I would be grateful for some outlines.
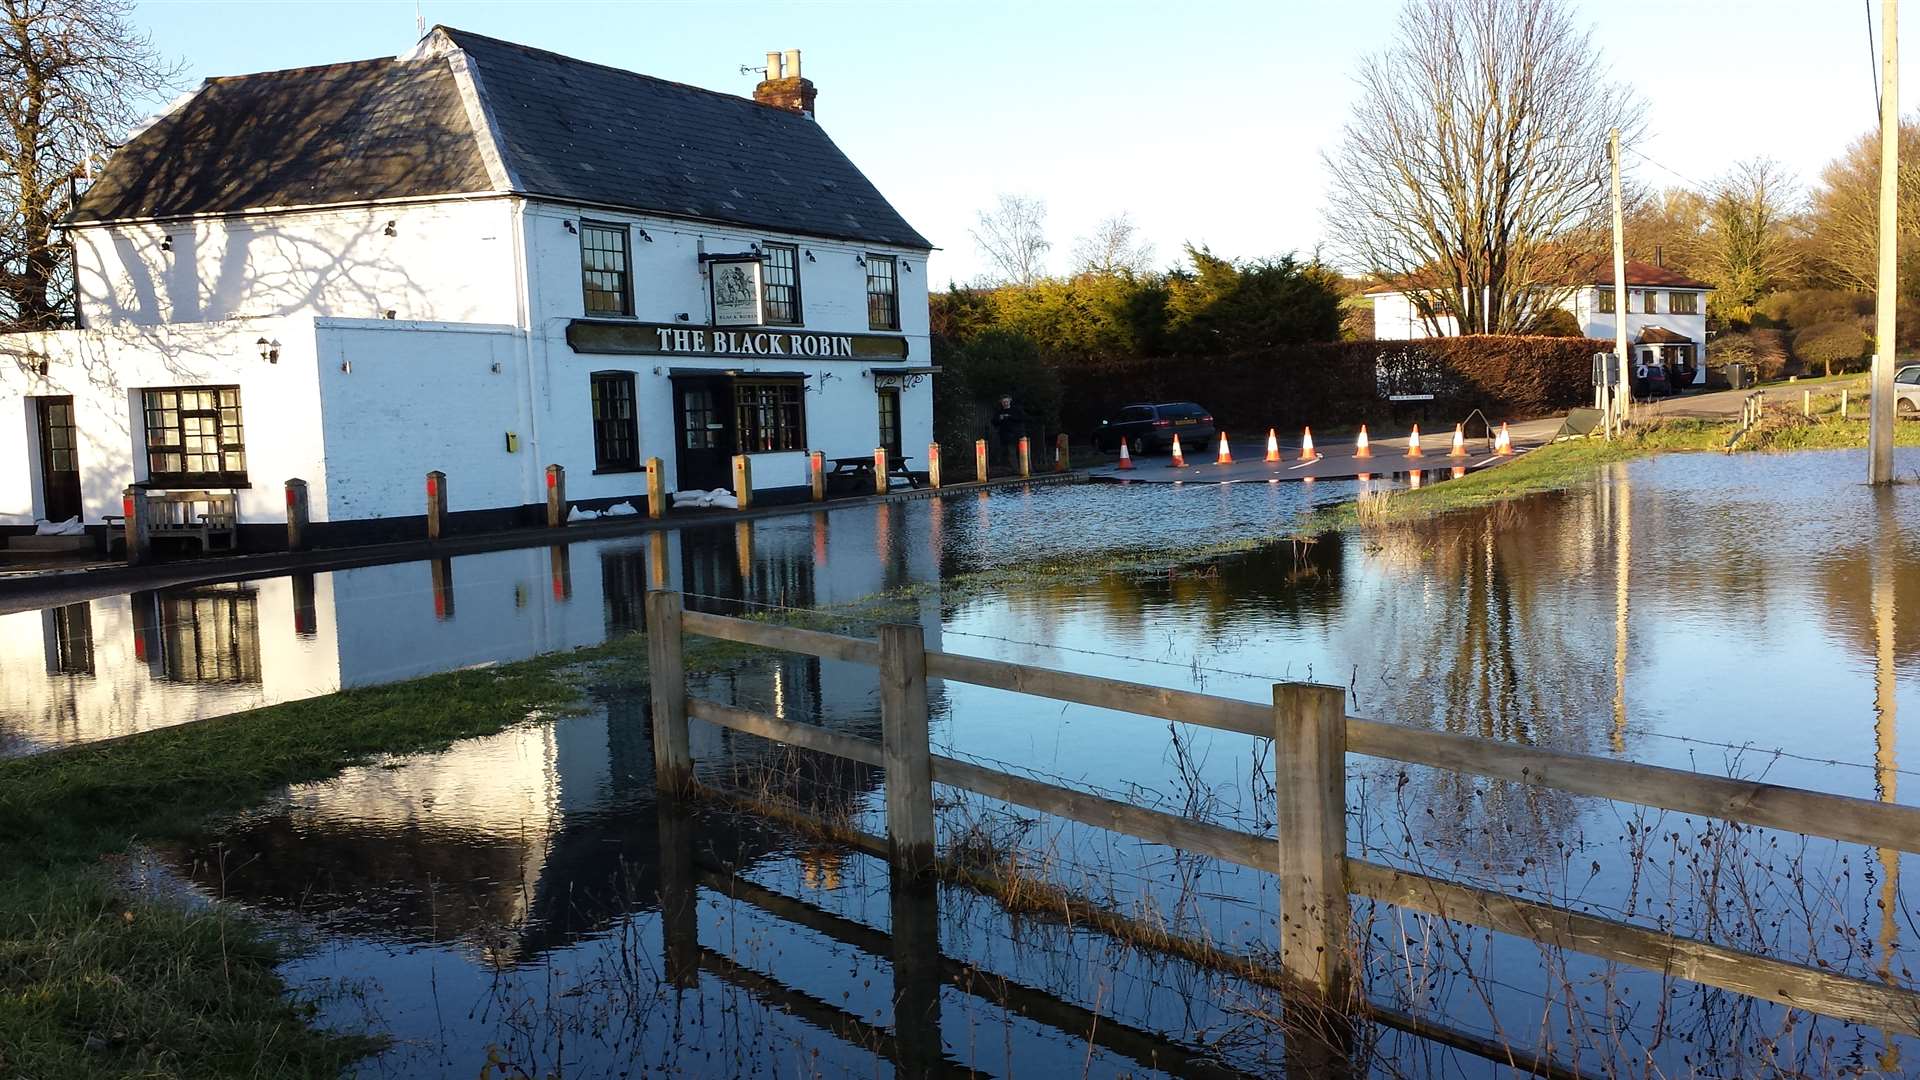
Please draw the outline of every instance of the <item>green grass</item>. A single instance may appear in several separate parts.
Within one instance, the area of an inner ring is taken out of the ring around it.
[[[320,780],[381,755],[429,751],[576,707],[588,676],[598,685],[645,682],[643,639],[632,635],[593,649],[331,695],[0,764],[0,1077],[331,1077],[378,1045],[364,1037],[323,1032],[311,1025],[315,1005],[290,998],[274,968],[297,944],[225,904],[138,896],[122,884],[116,869],[141,842],[191,836],[212,817],[256,805],[285,785]],[[720,661],[729,654],[719,649],[689,657],[690,664]]]

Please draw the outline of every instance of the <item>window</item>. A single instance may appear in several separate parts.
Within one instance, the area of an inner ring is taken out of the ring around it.
[[[1648,290],[1643,293],[1643,312],[1647,314],[1652,314],[1656,313],[1656,298],[1658,295],[1657,291],[1652,290]]]
[[[639,468],[635,406],[635,381],[632,372],[596,372],[591,377],[592,416],[596,471],[630,471]]]
[[[580,231],[585,312],[589,315],[629,316],[633,314],[627,229],[623,226],[589,223],[582,221]]]
[[[715,449],[718,445],[718,433],[716,429],[722,426],[716,409],[712,390],[704,388],[688,388],[683,391],[682,404],[684,448],[690,450]]]
[[[737,438],[741,451],[747,453],[802,450],[806,445],[804,426],[803,387],[801,379],[774,381],[736,381],[734,394]]]
[[[877,390],[878,402],[878,422],[879,446],[888,450],[897,458],[902,453],[902,437],[900,421],[900,391],[896,388],[882,388]]]
[[[1598,291],[1598,305],[1597,309],[1600,313],[1611,314],[1616,312],[1616,298],[1614,290],[1610,287],[1603,287]]]
[[[238,386],[149,389],[143,391],[149,483],[157,487],[211,487],[245,485],[246,481],[245,447]]]
[[[797,246],[772,243],[762,245],[762,259],[764,264],[763,305],[766,321],[770,324],[799,325],[802,321]]]
[[[895,256],[866,255],[867,297],[870,330],[899,330],[899,311]]]
[[[1673,292],[1669,294],[1669,312],[1677,314],[1698,314],[1698,294],[1690,292]]]

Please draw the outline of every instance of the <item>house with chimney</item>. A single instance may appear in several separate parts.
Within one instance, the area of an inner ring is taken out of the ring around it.
[[[1626,327],[1630,358],[1636,366],[1664,366],[1677,386],[1705,386],[1706,308],[1711,286],[1665,267],[1636,260],[1625,261],[1627,296]],[[1585,262],[1553,294],[1550,303],[1570,313],[1586,337],[1614,342],[1618,318],[1612,261],[1604,258]],[[1365,293],[1374,303],[1375,339],[1388,340],[1457,336],[1459,327],[1454,317],[1423,309],[1419,291],[1384,282]]]
[[[397,535],[417,527],[426,472],[444,471],[449,512],[464,526],[506,525],[537,518],[548,464],[564,465],[571,498],[597,503],[643,496],[647,459],[662,459],[668,490],[732,488],[731,458],[749,454],[756,498],[794,497],[808,488],[807,451],[854,457],[884,446],[919,468],[932,432],[926,260],[931,247],[825,132],[797,51],[773,53],[751,98],[704,89],[441,26],[404,56],[207,80],[137,132],[97,170],[65,230],[74,251],[77,328],[0,336],[0,530],[119,513],[123,491],[233,490],[243,540],[264,546],[284,538],[284,480],[304,479],[315,533]]]

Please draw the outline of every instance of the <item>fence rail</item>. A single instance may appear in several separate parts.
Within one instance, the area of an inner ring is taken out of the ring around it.
[[[885,625],[878,641],[684,610],[678,593],[648,594],[649,656],[654,662],[655,753],[667,788],[690,782],[686,717],[886,769],[889,854],[911,870],[933,860],[932,783],[948,785],[1089,825],[1278,875],[1281,969],[1288,981],[1329,1004],[1345,1001],[1352,977],[1348,951],[1351,894],[1755,997],[1908,1035],[1920,1035],[1920,993],[1346,856],[1345,757],[1353,753],[1897,851],[1920,851],[1920,808],[1405,727],[1345,715],[1344,690],[1305,683],[1276,683],[1273,706],[1002,661],[926,651],[918,625]],[[933,677],[1275,740],[1276,829],[1271,837],[1227,828],[930,753],[925,685]],[[880,668],[883,738],[879,743],[686,695],[680,652],[682,632]]]

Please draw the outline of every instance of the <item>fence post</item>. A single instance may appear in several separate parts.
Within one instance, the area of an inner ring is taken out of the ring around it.
[[[1840,395],[1840,407],[1841,419],[1845,421],[1850,419],[1850,390],[1843,388]]]
[[[1803,390],[1803,400],[1802,404],[1803,412],[1803,417],[1811,417],[1811,390]]]
[[[940,489],[941,483],[940,445],[934,442],[929,444],[928,451],[928,484],[931,489]]]
[[[1299,682],[1274,685],[1276,815],[1280,871],[1280,940],[1282,973],[1305,992],[1334,1007],[1344,1005],[1350,984],[1349,930],[1350,914],[1346,875],[1345,764],[1346,733],[1343,689]]]
[[[745,510],[751,508],[752,492],[751,459],[747,454],[736,454],[732,460],[732,473],[738,509]]]
[[[1028,478],[1031,474],[1031,457],[1030,453],[1031,445],[1029,437],[1021,436],[1018,443],[1018,466],[1020,478]]]
[[[875,494],[880,495],[888,494],[889,489],[888,469],[890,464],[889,452],[884,448],[876,448],[873,454],[873,458],[875,482]]]
[[[667,502],[664,481],[663,460],[657,457],[651,457],[646,460],[646,495],[648,516],[652,519],[661,519],[665,514]]]
[[[988,446],[986,439],[977,439],[975,445],[976,480],[983,482],[989,479]]]
[[[879,629],[880,659],[880,688],[885,776],[886,817],[890,856],[894,863],[912,874],[932,867],[935,846],[924,633],[918,624],[883,624]]]
[[[691,783],[691,771],[682,634],[683,597],[677,592],[650,589],[646,597],[646,628],[652,710],[653,740],[657,790],[670,794],[682,794]]]
[[[289,551],[297,552],[305,550],[307,541],[306,533],[309,520],[309,496],[308,483],[302,479],[295,478],[285,481],[285,496],[287,512],[287,542]]]
[[[145,491],[129,485],[123,491],[123,506],[125,537],[125,554],[128,565],[143,565],[151,560],[151,539],[149,513]]]
[[[550,464],[545,469],[547,526],[551,528],[561,528],[567,525],[568,504],[566,494],[565,468],[558,464]]]
[[[427,537],[430,541],[440,539],[448,502],[447,498],[446,477],[443,471],[436,470],[428,472],[426,477],[427,517]]]
[[[811,502],[821,502],[825,500],[825,483],[824,460],[823,452],[815,450],[811,452],[808,457],[811,489]]]
[[[1063,432],[1056,435],[1055,466],[1054,472],[1067,472],[1070,467],[1070,451],[1069,436]]]

